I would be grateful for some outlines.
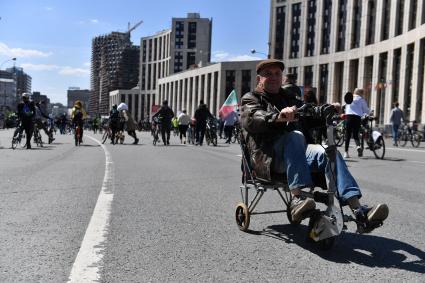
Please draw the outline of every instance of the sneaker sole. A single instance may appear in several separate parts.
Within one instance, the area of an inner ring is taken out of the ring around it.
[[[375,207],[369,212],[367,217],[368,219],[368,221],[383,221],[388,217],[389,211],[388,206],[385,204],[379,204],[379,205]]]
[[[296,209],[295,211],[291,212],[292,219],[295,223],[296,222],[303,220],[302,216],[302,212],[315,209],[315,205],[316,206],[314,201],[310,199],[310,200],[304,202],[304,204]]]

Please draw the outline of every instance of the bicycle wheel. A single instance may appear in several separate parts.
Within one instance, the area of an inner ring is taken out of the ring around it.
[[[43,147],[43,143],[41,135],[39,131],[37,130],[35,134],[36,134],[36,142],[37,146],[42,147]]]
[[[215,132],[212,136],[211,141],[213,145],[213,146],[217,146],[217,135]]]
[[[417,133],[416,133],[412,135],[411,143],[413,147],[419,147],[420,143],[422,139],[421,135]]]
[[[344,142],[345,138],[343,137],[345,137],[344,130],[342,129],[337,129],[335,135],[335,142],[336,146],[342,146]]]
[[[399,135],[398,142],[399,145],[403,147],[406,146],[408,139],[408,137],[406,133],[402,133],[404,134]]]
[[[16,148],[20,142],[19,132],[19,128],[17,128],[14,133],[12,140],[12,149],[16,149]]]
[[[377,159],[384,159],[385,151],[385,144],[384,140],[382,136],[381,136],[374,142],[373,146],[373,150],[372,148],[374,154]]]
[[[102,140],[102,144],[104,144],[108,138],[109,134],[108,135],[108,131],[106,131],[103,133]]]

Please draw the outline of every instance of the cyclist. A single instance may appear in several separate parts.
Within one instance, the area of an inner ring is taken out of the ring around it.
[[[238,121],[238,115],[235,111],[231,111],[228,115],[222,118],[224,122],[224,129],[225,135],[227,138],[226,143],[230,144],[231,143],[232,135],[235,125]]]
[[[173,117],[172,122],[171,120],[173,131],[175,134],[176,136],[179,131],[179,126],[178,119],[177,117]]]
[[[25,131],[26,135],[26,147],[27,149],[31,149],[31,138],[33,134],[34,126],[34,118],[36,110],[35,111],[35,106],[33,102],[29,100],[29,93],[23,93],[22,96],[22,102],[19,103],[17,107],[18,116],[22,125],[22,126]]]
[[[172,118],[174,117],[174,113],[170,107],[168,105],[168,100],[164,100],[162,104],[162,105],[158,111],[153,117],[153,119],[157,117],[160,118],[161,122],[161,130],[162,140],[164,144],[165,145],[169,145],[171,125]]]
[[[43,130],[48,137],[48,142],[49,144],[54,140],[53,135],[53,129],[52,126],[50,132],[47,128],[47,123],[45,119],[50,122],[51,121],[51,117],[49,117],[45,112],[44,114],[45,105],[45,101],[40,101],[42,102],[37,102],[35,105],[36,112],[34,121],[34,125],[40,130]]]
[[[71,120],[74,127],[79,126],[80,130],[80,141],[78,142],[82,143],[83,131],[84,119],[86,119],[87,115],[82,103],[80,100],[75,101],[75,102],[71,112]]]
[[[316,205],[315,200],[301,197],[301,189],[312,185],[311,170],[322,171],[329,178],[332,173],[324,148],[320,145],[306,145],[304,136],[299,130],[295,115],[297,108],[304,104],[291,93],[281,88],[282,74],[284,67],[283,62],[273,59],[269,59],[260,62],[256,67],[257,75],[256,79],[257,85],[255,90],[244,95],[241,100],[242,109],[241,122],[246,139],[247,149],[251,157],[251,165],[258,178],[270,180],[273,173],[286,173],[289,188],[293,198],[290,204],[291,217],[295,221],[301,221],[305,216],[304,212],[315,209]],[[358,185],[349,171],[342,156],[337,152],[336,161],[336,168],[338,196],[342,204],[349,205],[357,219],[367,225],[376,221],[384,221],[388,215],[388,206],[384,204],[379,204],[372,207],[361,205],[359,200],[362,195]],[[371,231],[376,227],[369,227]]]

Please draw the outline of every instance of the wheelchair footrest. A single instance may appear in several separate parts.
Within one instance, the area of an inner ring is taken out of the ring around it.
[[[250,215],[268,214],[279,213],[285,213],[288,211],[286,210],[274,210],[276,211],[271,211],[255,212],[251,212]]]

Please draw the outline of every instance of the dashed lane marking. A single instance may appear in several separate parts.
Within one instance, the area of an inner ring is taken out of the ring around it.
[[[84,237],[81,246],[74,263],[69,277],[67,282],[99,282],[101,274],[102,262],[104,255],[111,212],[111,208],[114,194],[114,175],[113,162],[110,154],[106,147],[99,141],[92,137],[86,136],[101,146],[105,155],[105,172],[101,190],[99,194],[98,199]]]

